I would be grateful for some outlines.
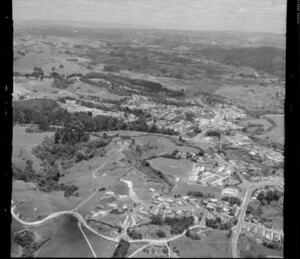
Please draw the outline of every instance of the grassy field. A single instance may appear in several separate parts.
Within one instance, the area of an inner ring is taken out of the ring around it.
[[[203,193],[204,194],[210,194],[215,196],[216,198],[221,197],[221,188],[217,187],[203,186],[199,184],[191,184],[180,182],[179,181],[172,191],[173,194],[187,195],[187,192],[190,191],[199,191]]]
[[[113,254],[113,253],[116,248],[118,244],[118,243],[113,242],[102,238],[94,234],[94,233],[83,227],[84,231],[94,250],[98,258],[110,258]]]
[[[278,251],[274,249],[270,249],[262,245],[256,243],[254,240],[243,235],[241,236],[240,237],[238,243],[238,248],[240,251],[240,256],[246,258],[257,258],[260,256],[266,257],[267,256],[283,256],[283,251]]]
[[[13,187],[12,198],[15,202],[20,202],[25,201],[21,204],[16,206],[17,211],[21,213],[23,220],[28,221],[32,221],[37,220],[39,216],[43,217],[47,216],[52,213],[64,210],[68,210],[74,208],[75,204],[69,199],[68,201],[64,196],[63,191],[57,192],[53,192],[49,193],[33,190],[17,189]]]
[[[41,168],[40,165],[41,161],[37,158],[31,153],[32,148],[36,146],[41,143],[44,138],[44,137],[48,136],[49,137],[53,136],[53,132],[37,133],[26,133],[25,131],[26,127],[22,126],[14,126],[13,129],[13,139],[12,143],[13,149],[12,160],[15,165],[20,168],[24,169],[26,165],[26,160],[32,159],[33,163],[33,169],[38,170]]]
[[[132,243],[131,242],[130,247],[127,254],[128,256],[130,255],[143,246],[147,244],[147,242],[140,242],[136,243]]]
[[[11,238],[10,236],[11,242],[11,257],[18,257],[22,254],[21,247],[14,241],[13,234],[14,233],[23,229],[24,227],[17,221],[13,218],[12,217],[11,230]]]
[[[223,96],[228,100],[235,103],[237,105],[244,108],[249,111],[268,110],[280,111],[283,112],[283,107],[280,103],[284,99],[279,99],[275,96],[276,92],[280,92],[284,91],[284,87],[276,86],[271,86],[265,87],[261,86],[257,83],[258,84],[252,84],[245,87],[239,84],[226,84],[215,93]]]
[[[277,126],[271,131],[266,133],[266,134],[261,135],[260,137],[267,138],[272,141],[283,144],[284,142],[284,115],[265,115],[265,117],[267,117],[275,122]]]
[[[74,217],[70,216],[63,216],[57,229],[57,231],[54,236],[37,251],[36,256],[39,257],[93,257],[92,253],[85,239],[77,225],[77,221]]]
[[[163,158],[157,158],[149,161],[151,165],[154,169],[162,171],[165,174],[170,175],[174,175],[180,178],[185,179],[187,178],[193,167],[193,163],[188,160],[184,159],[177,160],[173,159]]]
[[[178,250],[181,258],[211,258],[209,257],[218,258],[231,258],[230,243],[229,241],[223,232],[217,231],[219,232],[213,232],[212,235],[200,241],[198,240],[193,240],[185,236],[177,240],[171,242],[172,247],[176,246],[176,250]]]

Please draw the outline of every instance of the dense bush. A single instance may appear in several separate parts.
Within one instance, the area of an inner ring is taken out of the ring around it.
[[[118,245],[118,246],[114,252],[112,256],[112,258],[125,258],[126,255],[129,249],[130,245],[131,244],[127,241],[123,239],[121,239]]]
[[[164,222],[163,218],[159,215],[152,215],[151,218],[151,224],[158,225],[163,225],[164,223]]]
[[[234,219],[225,223],[221,221],[221,219],[222,218],[218,217],[214,219],[210,219],[206,218],[206,226],[214,229],[225,230],[229,230],[237,223],[237,219]]]
[[[167,237],[166,236],[166,235],[164,231],[162,230],[158,230],[157,232],[157,236],[161,238]]]
[[[202,198],[203,197],[203,193],[199,191],[188,191],[187,195],[189,196],[198,197]]]
[[[277,202],[283,196],[283,192],[281,192],[277,190],[270,190],[266,193],[260,192],[258,196],[257,195],[257,200],[264,204],[269,204],[274,201]]]
[[[104,65],[103,67],[103,71],[110,72],[120,72],[120,67],[119,67],[116,65]]]
[[[201,238],[198,234],[193,231],[192,231],[189,229],[187,230],[185,235],[193,240],[200,240]]]
[[[135,240],[137,239],[141,239],[143,238],[142,234],[138,232],[135,230],[133,230],[127,229],[127,232],[128,236]]]
[[[230,206],[233,206],[235,204],[238,206],[242,205],[241,204],[241,199],[240,199],[236,197],[224,196],[226,197],[222,197],[221,201],[222,200],[226,201],[230,203]]]
[[[170,225],[171,227],[170,233],[175,235],[176,234],[181,234],[184,230],[188,228],[194,224],[194,217],[192,216],[185,216],[178,218],[174,218],[166,217],[164,220],[161,216],[157,215],[151,217],[151,224],[160,225],[167,224],[165,225]]]
[[[65,109],[60,108],[56,101],[45,99],[32,99],[34,100],[17,101],[13,103],[14,108],[13,111],[13,121],[16,123],[22,123],[26,124],[33,123],[40,125],[40,128],[47,129],[47,124],[56,125],[60,125],[68,127],[67,125],[71,124],[80,126],[82,131],[89,132],[94,132],[112,130],[128,130],[150,132],[171,135],[178,135],[179,133],[172,129],[166,128],[157,128],[155,124],[148,126],[145,119],[148,115],[140,110],[130,110],[131,113],[142,114],[137,120],[127,123],[120,119],[115,118],[115,117],[98,115],[93,117],[86,112],[78,112],[70,113]],[[62,137],[63,140],[66,137]]]
[[[218,137],[220,140],[221,136],[221,133],[217,130],[209,130],[206,132],[206,136],[213,137]]]

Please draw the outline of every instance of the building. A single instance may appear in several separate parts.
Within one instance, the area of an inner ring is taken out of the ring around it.
[[[281,241],[281,237],[279,233],[275,232],[273,234],[273,240],[276,241]]]
[[[271,232],[269,231],[265,231],[265,239],[269,241],[270,240],[272,239]]]
[[[222,190],[222,196],[230,196],[237,197],[238,195],[238,189],[232,188],[226,188]]]
[[[117,206],[117,204],[115,203],[110,203],[106,205],[110,206],[108,207],[116,208]]]
[[[259,237],[263,237],[264,235],[264,230],[260,228],[258,228],[257,233],[257,234]]]

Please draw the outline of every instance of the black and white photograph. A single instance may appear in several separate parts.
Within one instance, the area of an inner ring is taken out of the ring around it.
[[[287,0],[12,0],[13,37],[12,154],[11,160],[12,174],[10,256],[14,257],[175,258],[284,258],[284,218],[285,168],[286,28]]]

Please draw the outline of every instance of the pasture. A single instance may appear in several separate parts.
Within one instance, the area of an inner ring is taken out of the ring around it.
[[[162,171],[164,174],[176,176],[184,180],[187,178],[193,167],[193,163],[190,161],[186,159],[182,159],[178,160],[165,158],[154,158],[156,159],[149,160],[149,161],[151,165],[154,169]]]
[[[202,240],[193,240],[185,236],[182,237],[176,240],[171,242],[172,247],[176,246],[176,250],[178,250],[181,258],[211,258],[209,257],[218,258],[230,258],[231,256],[230,239],[227,238],[223,232],[219,231],[214,231],[211,235]]]
[[[93,257],[92,253],[85,239],[77,225],[77,219],[72,216],[68,215],[69,216],[63,216],[57,229],[57,231],[48,242],[47,242],[37,251],[36,256],[39,257]]]
[[[269,139],[270,140],[277,143],[284,144],[284,115],[275,114],[273,115],[269,114],[264,116],[275,122],[276,126],[277,125],[273,130],[262,135],[260,137]]]
[[[111,258],[113,254],[113,253],[116,248],[118,244],[115,242],[110,241],[100,237],[84,227],[82,227],[85,233],[85,234],[90,242],[98,258]]]

